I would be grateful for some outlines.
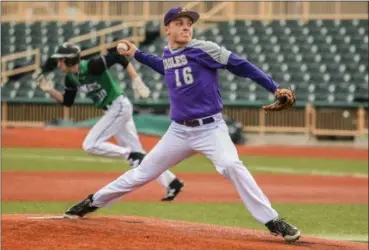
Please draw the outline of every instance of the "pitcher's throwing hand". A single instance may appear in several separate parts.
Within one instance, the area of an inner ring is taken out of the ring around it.
[[[137,51],[137,47],[134,44],[127,40],[121,40],[118,42],[117,49],[118,53],[121,55],[125,56],[134,57],[135,52]],[[123,49],[119,49],[119,45],[121,44],[123,44],[127,45],[127,50],[126,48],[125,50],[123,45]]]

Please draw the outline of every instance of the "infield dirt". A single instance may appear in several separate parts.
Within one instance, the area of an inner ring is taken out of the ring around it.
[[[88,218],[73,220],[33,220],[27,219],[28,215],[7,215],[2,217],[2,249],[28,250],[32,249],[45,250],[75,250],[79,249],[100,250],[108,249],[113,250],[148,249],[152,250],[173,249],[212,249],[216,250],[235,249],[263,250],[267,249],[280,250],[291,250],[295,249],[304,250],[316,249],[322,250],[345,249],[349,250],[360,249],[367,249],[367,244],[302,237],[298,242],[291,244],[285,243],[281,237],[272,236],[265,231],[252,230],[184,222],[150,218],[124,216],[120,217],[112,217],[92,216]]]

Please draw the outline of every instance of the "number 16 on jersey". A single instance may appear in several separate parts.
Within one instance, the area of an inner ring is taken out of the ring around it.
[[[177,69],[175,69],[176,87],[181,87],[182,85],[182,83],[180,79],[180,74],[182,74],[182,78],[184,82],[184,83],[188,85],[193,83],[194,81],[192,73],[192,69],[188,66],[183,68]]]

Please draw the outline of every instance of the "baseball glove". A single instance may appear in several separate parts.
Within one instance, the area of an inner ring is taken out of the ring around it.
[[[276,93],[275,91],[275,96],[277,100],[273,103],[262,107],[266,111],[279,111],[287,109],[293,108],[296,100],[295,97],[295,95],[291,89],[277,89]]]

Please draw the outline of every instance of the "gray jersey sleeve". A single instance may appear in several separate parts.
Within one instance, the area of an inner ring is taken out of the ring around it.
[[[199,49],[202,51],[211,58],[214,62],[215,63],[223,65],[226,65],[230,56],[232,52],[223,47],[222,47],[215,43],[210,41],[198,40],[195,39],[191,41],[191,43],[187,46],[195,49]]]

